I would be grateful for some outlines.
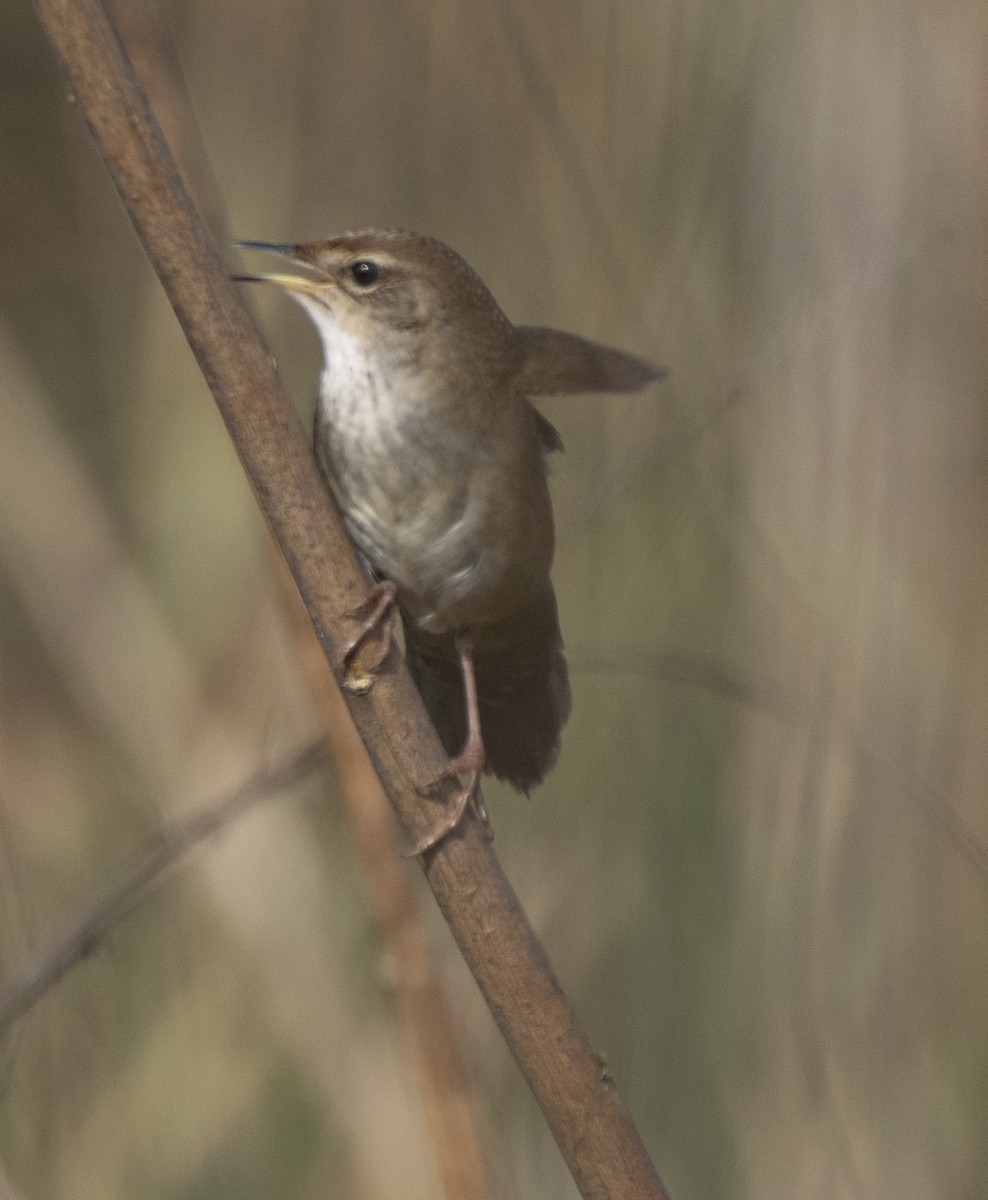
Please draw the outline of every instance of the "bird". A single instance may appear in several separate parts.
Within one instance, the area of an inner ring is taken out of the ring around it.
[[[555,538],[548,479],[550,456],[564,447],[558,431],[532,404],[533,396],[638,390],[666,373],[645,359],[558,330],[512,324],[481,279],[458,253],[434,237],[400,230],[368,229],[307,243],[237,242],[241,249],[277,255],[303,272],[236,275],[238,281],[276,284],[297,301],[314,324],[324,351],[314,423],[314,452],[361,558],[374,583],[356,633],[343,655],[344,676],[367,641],[380,638],[368,669],[379,672],[389,652],[396,611],[402,621],[406,662],[450,760],[441,777],[466,778],[444,820],[414,850],[424,854],[456,829],[471,799],[484,819],[479,782],[486,771],[526,794],[542,780],[558,759],[562,729],[571,711],[571,691],[551,572]]]

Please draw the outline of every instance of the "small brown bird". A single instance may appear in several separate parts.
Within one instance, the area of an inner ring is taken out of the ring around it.
[[[554,527],[547,481],[547,457],[563,447],[558,431],[528,401],[534,395],[636,390],[665,373],[646,361],[573,335],[511,324],[477,274],[451,248],[430,237],[400,231],[368,230],[296,246],[240,241],[239,247],[282,255],[310,273],[237,276],[241,280],[275,283],[288,291],[313,320],[325,350],[315,421],[315,451],[354,542],[376,581],[367,618],[344,657],[345,668],[369,636],[384,634],[375,670],[388,654],[395,603],[403,620],[407,663],[451,760],[447,773],[468,777],[457,803],[439,829],[415,850],[423,853],[456,827],[485,770],[527,793],[554,766],[570,704],[568,674],[550,572],[554,548]]]

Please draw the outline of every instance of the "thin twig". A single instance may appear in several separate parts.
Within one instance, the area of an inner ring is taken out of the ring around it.
[[[449,1007],[411,883],[411,862],[400,855],[397,826],[369,759],[331,675],[297,595],[285,597],[299,656],[325,727],[342,800],[364,879],[369,906],[382,944],[392,965],[393,993],[399,1028],[416,1072],[423,1111],[430,1134],[444,1196],[451,1200],[484,1200],[491,1192],[480,1122]]]
[[[278,383],[268,353],[227,275],[221,256],[192,205],[112,25],[97,0],[36,0],[37,9],[65,68],[71,88],[206,377],[261,506],[287,560],[330,666],[338,667],[349,626],[347,616],[366,595],[367,584],[321,479],[296,411]],[[664,1198],[666,1193],[608,1073],[589,1044],[476,818],[471,813],[459,829],[423,858],[423,870],[455,938],[543,1112],[583,1197],[622,1199]],[[417,844],[434,825],[437,812],[417,785],[438,778],[446,758],[406,669],[391,654],[391,666],[364,696],[347,695],[347,702],[386,793],[411,844]],[[452,780],[434,797],[450,803],[456,785]]]
[[[283,562],[277,562],[278,577],[295,644],[324,724],[339,784],[339,792],[358,855],[368,906],[385,954],[394,967],[391,977],[398,1031],[416,1071],[420,1098],[446,1200],[484,1200],[490,1193],[479,1114],[443,990],[410,877],[411,864],[397,853],[397,827],[367,754],[326,665],[326,660]],[[216,237],[225,231],[225,215],[174,47],[156,0],[108,0],[108,9],[174,155],[187,186]]]
[[[393,965],[393,993],[400,1035],[405,1039],[409,1059],[415,1064],[422,1103],[445,1196],[450,1200],[484,1200],[489,1191],[479,1120],[449,1012],[409,878],[410,864],[398,854],[396,824],[367,755],[329,671],[298,595],[281,562],[286,607],[299,656],[324,723],[340,787],[340,795],[360,861],[368,903],[386,954]],[[191,193],[215,235],[224,230],[224,214],[175,52],[156,4],[148,0],[109,0],[107,6]]]
[[[79,963],[95,951],[113,927],[149,896],[155,886],[196,846],[259,803],[274,797],[327,761],[327,745],[320,741],[308,745],[284,763],[258,771],[248,782],[183,821],[166,829],[122,872],[115,883],[77,920],[16,972],[0,995],[0,1036],[43,995]]]

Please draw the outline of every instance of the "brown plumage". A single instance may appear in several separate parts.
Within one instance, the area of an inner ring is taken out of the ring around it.
[[[663,373],[645,361],[573,335],[510,323],[480,279],[460,257],[436,239],[394,231],[370,230],[296,246],[243,245],[282,254],[309,269],[309,276],[251,276],[285,286],[313,319],[326,351],[315,424],[315,450],[355,543],[375,577],[393,584],[405,631],[407,661],[456,771],[470,774],[469,795],[485,768],[526,793],[555,764],[571,700],[551,573],[555,534],[547,482],[547,456],[562,446],[557,432],[527,398],[556,392],[623,391],[640,388]],[[476,679],[480,729],[474,729],[464,683]]]

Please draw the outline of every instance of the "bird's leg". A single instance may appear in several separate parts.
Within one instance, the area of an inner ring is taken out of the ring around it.
[[[358,608],[346,615],[362,621],[354,637],[345,647],[341,662],[343,685],[351,690],[364,691],[370,686],[370,677],[380,669],[391,648],[396,617],[396,585],[388,579],[374,584],[366,599]],[[355,658],[361,649],[372,636],[379,636],[380,644],[363,671],[357,674],[352,673]]]
[[[452,808],[439,826],[418,842],[410,856],[420,855],[436,846],[460,825],[468,804],[472,801],[488,837],[492,837],[490,826],[480,790],[480,782],[486,763],[486,756],[482,737],[473,653],[472,639],[466,634],[457,634],[456,641],[466,700],[467,736],[461,752],[448,763],[436,781],[467,776],[467,781],[455,798]]]

